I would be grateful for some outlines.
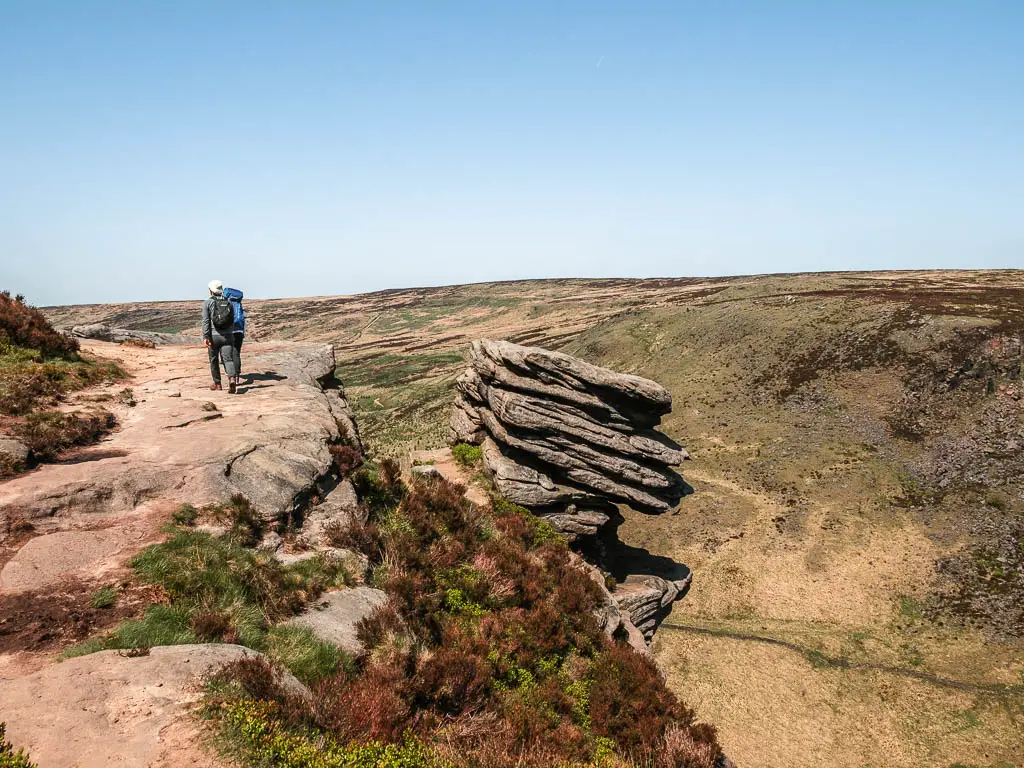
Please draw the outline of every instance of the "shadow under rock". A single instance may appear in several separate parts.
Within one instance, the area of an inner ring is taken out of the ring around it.
[[[279,374],[274,371],[266,371],[262,373],[244,374],[243,377],[249,383],[256,381],[279,381],[287,379],[287,376]]]
[[[691,573],[689,567],[668,557],[652,554],[647,549],[632,546],[618,540],[606,544],[609,571],[616,580],[621,582],[631,575],[654,575],[674,582],[688,579]]]

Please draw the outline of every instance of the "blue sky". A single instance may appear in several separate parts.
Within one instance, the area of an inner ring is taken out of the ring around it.
[[[1024,267],[1024,4],[1018,0],[794,1],[544,2],[203,2],[0,0],[0,284],[36,304],[201,297],[214,276],[261,297],[351,293],[396,287],[559,276],[684,276],[837,269]]]

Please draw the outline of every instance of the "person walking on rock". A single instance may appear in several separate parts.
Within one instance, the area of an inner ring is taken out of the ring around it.
[[[220,365],[222,361],[229,380],[229,392],[234,393],[236,389],[237,371],[234,358],[233,337],[235,328],[234,321],[234,311],[230,302],[223,294],[223,284],[218,280],[213,280],[208,285],[210,296],[204,301],[202,316],[202,333],[209,355],[210,369],[213,380],[210,390],[222,390]]]
[[[246,327],[246,314],[242,304],[243,294],[242,290],[231,288],[223,288],[223,294],[231,303],[234,314],[234,330],[232,337],[233,356],[235,367],[235,374],[234,381],[236,385],[240,383],[241,367],[241,350],[244,339]]]

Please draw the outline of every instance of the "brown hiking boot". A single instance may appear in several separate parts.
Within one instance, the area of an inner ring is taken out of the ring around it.
[[[236,385],[235,381],[230,381],[229,384],[229,393],[233,393],[232,394],[236,393]]]
[[[222,388],[221,384],[215,384],[217,383],[210,385],[210,390],[213,391],[218,391],[222,390]]]

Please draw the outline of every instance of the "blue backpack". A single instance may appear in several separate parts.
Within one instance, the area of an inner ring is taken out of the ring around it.
[[[223,288],[223,296],[229,300],[233,309],[234,315],[234,323],[236,332],[245,332],[245,325],[246,315],[242,305],[243,293],[241,290],[230,288]]]

